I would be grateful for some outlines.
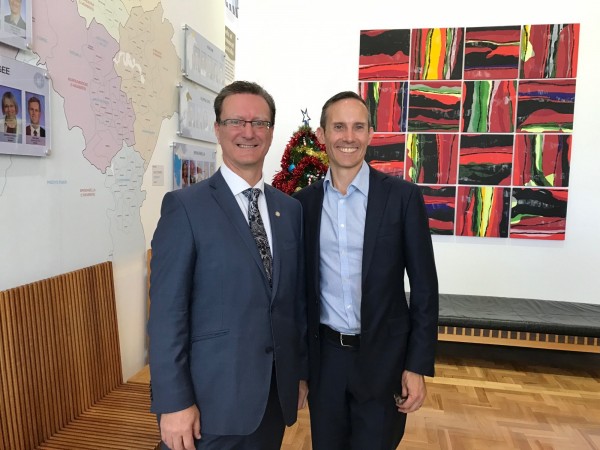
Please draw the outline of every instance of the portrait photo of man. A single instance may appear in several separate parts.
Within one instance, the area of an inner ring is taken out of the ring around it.
[[[42,126],[43,104],[40,96],[28,94],[27,105],[27,109],[29,121],[26,127],[26,144],[45,145],[46,130]]]

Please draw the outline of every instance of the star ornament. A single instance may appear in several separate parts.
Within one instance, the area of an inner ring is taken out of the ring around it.
[[[301,110],[301,112],[303,115],[303,121],[304,125],[309,126],[309,121],[312,119],[308,116],[307,107],[305,110]]]

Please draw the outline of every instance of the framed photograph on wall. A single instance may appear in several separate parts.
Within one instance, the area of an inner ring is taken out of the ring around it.
[[[214,125],[215,119],[214,106],[215,94],[202,88],[196,84],[184,81],[179,87],[179,128],[178,135],[184,137],[214,143],[218,142],[214,133]]]
[[[184,26],[185,43],[183,75],[188,79],[209,89],[215,92],[219,92],[224,87],[225,81],[225,52],[219,49],[205,38],[188,26]]]
[[[214,146],[206,145],[202,146],[179,143],[174,142],[173,144],[173,190],[181,189],[199,182],[213,175],[216,170],[216,150]]]
[[[0,56],[0,97],[2,104],[2,112],[0,116],[0,153],[31,156],[47,156],[49,152],[51,132],[50,122],[49,87],[49,81],[41,68],[9,58]]]
[[[4,43],[10,46],[25,49],[30,47],[32,32],[32,0],[0,0],[0,15],[2,19],[0,23],[0,42]]]

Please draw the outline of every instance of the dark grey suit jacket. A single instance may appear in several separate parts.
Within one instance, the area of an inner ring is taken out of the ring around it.
[[[418,186],[395,177],[389,176],[370,168],[368,201],[364,234],[362,269],[361,341],[357,363],[357,378],[349,381],[353,391],[359,398],[368,399],[400,393],[401,373],[405,369],[424,375],[433,375],[438,315],[438,285],[432,245],[423,198]],[[322,180],[305,188],[294,196],[303,204],[305,227],[305,246],[309,327],[310,387],[319,382],[319,358],[320,276],[319,269],[321,213],[324,195]],[[406,300],[404,278],[406,272],[410,281],[410,309]]]
[[[269,286],[257,248],[245,218],[219,170],[211,178],[187,188],[167,193],[163,200],[161,216],[152,241],[149,334],[149,359],[153,394],[152,411],[158,414],[177,411],[196,404],[200,410],[202,432],[220,435],[248,435],[259,425],[266,406],[274,360],[279,396],[286,424],[290,425],[296,420],[299,380],[307,378],[306,308],[303,287],[302,211],[299,202],[266,184],[265,191],[272,231],[273,287]]]

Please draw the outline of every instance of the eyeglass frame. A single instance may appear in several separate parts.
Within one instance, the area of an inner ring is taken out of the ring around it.
[[[244,129],[247,123],[251,123],[251,128],[255,130],[266,129],[270,129],[272,125],[272,121],[254,119],[256,120],[231,119],[219,120],[218,124],[236,129]]]

